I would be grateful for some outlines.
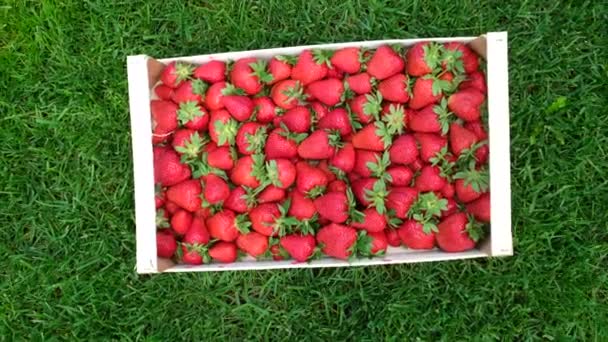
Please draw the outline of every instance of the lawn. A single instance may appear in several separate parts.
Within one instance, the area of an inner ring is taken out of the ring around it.
[[[607,8],[599,1],[561,1],[493,2],[451,1],[440,7],[421,1],[216,1],[7,1],[0,5],[0,255],[0,340],[85,339],[161,340],[303,340],[444,340],[479,339],[530,340],[541,339],[606,340],[608,333],[608,118],[606,95],[607,63]],[[509,30],[510,62],[514,257],[506,258],[362,268],[139,276],[135,272],[133,180],[126,75],[126,56],[140,53],[163,57],[320,43],[378,39],[468,35]]]

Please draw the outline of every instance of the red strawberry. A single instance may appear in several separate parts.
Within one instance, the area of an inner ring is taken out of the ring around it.
[[[444,46],[446,51],[458,51],[461,53],[457,55],[450,55],[462,60],[463,71],[467,73],[471,73],[477,70],[479,66],[479,61],[477,56],[469,47],[462,43],[458,42],[448,42],[444,44]]]
[[[231,263],[237,260],[238,254],[237,248],[235,244],[230,242],[219,241],[209,248],[209,256],[213,259],[218,261],[222,263]]]
[[[173,214],[179,210],[180,210],[180,208],[177,204],[167,201],[165,205],[165,209],[166,209],[168,213],[172,215]]]
[[[211,112],[210,116],[209,129],[209,135],[212,141],[216,143],[219,146],[223,146],[234,145],[238,127],[237,123],[232,117],[228,111],[224,110],[217,110]]]
[[[269,123],[273,121],[276,116],[276,106],[272,100],[268,97],[257,97],[252,100],[254,104],[254,113],[256,113],[256,118],[259,123]]]
[[[444,219],[438,226],[439,230],[436,235],[437,243],[441,249],[447,252],[461,252],[472,249],[474,248],[481,235],[480,228],[477,223],[468,219],[465,213],[456,213]]]
[[[388,240],[386,235],[384,231],[378,232],[368,232],[367,235],[372,239],[370,249],[368,253],[365,253],[371,256],[376,256],[384,254],[386,252],[388,245]]]
[[[277,202],[281,201],[285,198],[286,194],[285,190],[279,187],[273,185],[269,185],[259,194],[257,199],[259,204]]]
[[[179,155],[170,147],[154,147],[154,175],[155,183],[159,183],[163,186],[172,186],[190,178],[191,174],[190,168],[186,165],[181,163]]]
[[[208,262],[206,254],[206,245],[210,239],[209,233],[204,223],[198,219],[195,219],[187,233],[185,235],[182,242],[182,250],[183,254],[182,261],[188,264],[202,264],[205,259]]]
[[[388,244],[393,247],[397,247],[401,246],[401,241],[398,234],[397,229],[387,228],[385,232],[387,239]]]
[[[173,94],[173,89],[163,84],[158,84],[154,89],[156,95],[159,99],[164,100],[171,100],[172,92]]]
[[[273,79],[270,83],[269,81],[268,84],[273,84],[279,81],[289,78],[291,74],[292,66],[296,62],[296,58],[293,56],[275,56],[270,60],[268,68],[270,74],[272,75]]]
[[[465,128],[457,123],[452,123],[450,126],[450,134],[449,132],[451,150],[454,155],[458,157],[464,149],[470,149],[477,141],[477,136],[471,131]]]
[[[409,210],[412,205],[416,200],[418,196],[418,192],[416,189],[408,187],[394,187],[390,189],[390,190],[388,195],[386,199],[386,207],[393,210],[396,217],[402,219],[406,218]]]
[[[447,109],[447,102],[443,99],[440,105],[430,105],[423,108],[418,111],[415,111],[410,114],[408,118],[408,128],[415,132],[428,133],[440,133],[444,136],[448,132],[450,123],[449,119],[451,114]]]
[[[389,113],[383,115],[381,119],[383,121],[377,121],[364,127],[352,137],[352,143],[355,148],[376,151],[383,151],[389,148],[392,143],[392,139],[393,135],[403,133],[406,121],[404,108],[400,105],[390,105]]]
[[[196,235],[196,241],[200,241],[200,243],[207,243],[210,239],[209,233],[206,226],[204,218],[201,218],[194,215],[191,225],[186,235],[190,238]]]
[[[257,188],[260,184],[260,180],[265,172],[264,168],[263,157],[262,155],[254,155],[252,156],[244,156],[238,159],[230,175],[230,179],[233,184],[245,186],[252,188]]]
[[[469,121],[471,122],[466,122],[464,125],[465,128],[473,132],[476,136],[479,142],[480,141],[488,139],[488,135],[481,121]]]
[[[446,217],[451,215],[459,210],[457,202],[452,198],[446,198],[447,203],[446,208],[446,210],[442,210],[442,217]]]
[[[385,172],[391,176],[390,184],[394,186],[409,186],[413,177],[414,173],[409,167],[403,166],[391,166]]]
[[[408,102],[409,98],[408,87],[408,78],[403,74],[396,74],[380,82],[378,86],[378,90],[379,90],[385,100],[398,103],[404,103]]]
[[[487,169],[470,169],[468,170],[461,171],[454,174],[456,195],[460,201],[465,203],[470,202],[480,197],[482,193],[488,192],[489,186],[489,175]]]
[[[354,167],[352,171],[357,173],[363,177],[371,177],[372,173],[372,169],[369,168],[369,164],[376,164],[381,158],[381,153],[377,152],[355,149],[355,162]]]
[[[467,203],[473,201],[477,199],[481,196],[483,192],[477,191],[473,188],[472,184],[465,185],[465,181],[462,179],[457,179],[455,182],[455,189],[456,195],[461,202]]]
[[[251,95],[256,94],[262,90],[263,84],[262,79],[268,80],[268,77],[272,78],[272,76],[265,71],[268,62],[261,60],[259,61],[254,58],[244,58],[236,61],[232,67],[230,74],[231,83],[236,87],[244,90],[246,94]]]
[[[330,182],[327,188],[328,192],[342,192],[346,193],[348,186],[344,181],[340,180],[335,180],[331,182]]]
[[[267,251],[268,247],[268,237],[263,235],[256,232],[250,232],[248,233],[239,235],[236,241],[237,246],[242,250],[253,257],[256,258],[262,255]]]
[[[288,128],[290,132],[299,133],[305,133],[309,131],[311,126],[312,119],[311,114],[308,108],[303,106],[298,106],[293,108],[286,111],[281,117],[278,118],[278,123],[275,119],[275,126],[279,126],[279,122],[283,124]]]
[[[413,135],[409,134],[405,134],[397,137],[393,142],[389,150],[391,163],[406,165],[412,163],[417,159],[419,153],[417,145],[416,140]]]
[[[286,189],[290,187],[294,182],[296,178],[296,168],[293,163],[287,159],[279,158],[266,162],[266,174],[268,178],[272,184],[282,189]]]
[[[291,77],[294,80],[299,81],[305,86],[317,80],[324,79],[328,71],[328,66],[330,63],[328,53],[320,50],[316,50],[312,51],[308,50],[304,50],[299,56],[296,65],[292,68]]]
[[[298,147],[298,154],[301,159],[327,159],[334,155],[335,151],[335,147],[341,146],[340,135],[336,133],[331,133],[325,130],[319,130],[315,131],[302,141]]]
[[[375,178],[361,178],[354,181],[351,181],[351,185],[353,193],[360,204],[364,206],[368,206],[371,202],[367,199],[366,192],[368,191],[372,191],[374,184],[379,180]]]
[[[291,80],[283,80],[283,81],[276,83],[273,87],[271,91],[271,97],[275,104],[279,107],[285,109],[290,109],[295,107],[299,105],[305,99],[304,90],[301,83],[299,81]]]
[[[169,229],[165,229],[157,232],[156,234],[157,256],[163,258],[171,258],[174,254],[177,248],[177,244],[175,239],[173,235]]]
[[[416,133],[414,135],[420,146],[420,156],[423,161],[430,162],[430,159],[436,156],[436,154],[440,152],[442,148],[447,147],[447,138],[443,137],[436,134],[426,133]]]
[[[213,60],[203,64],[199,66],[194,70],[193,77],[208,82],[213,83],[220,82],[225,80],[226,68],[225,62],[221,61],[217,61]]]
[[[187,102],[181,102],[179,109],[177,112],[177,116],[180,124],[186,127],[191,129],[196,130],[206,131],[208,127],[209,117],[210,116],[204,108],[193,101],[189,101]]]
[[[220,203],[227,199],[230,194],[230,190],[226,181],[215,174],[211,173],[212,174],[207,175],[205,181],[205,186],[203,192],[205,200],[210,204],[215,204]]]
[[[433,231],[425,232],[422,224],[414,220],[407,220],[401,225],[397,231],[402,243],[411,249],[433,249],[435,246],[435,234]]]
[[[300,134],[292,133],[282,128],[275,128],[269,135],[267,139],[264,151],[267,159],[284,158],[291,159],[297,157],[298,153],[298,143],[302,141],[306,136],[305,134]]]
[[[224,95],[222,98],[222,102],[228,111],[236,120],[241,122],[249,119],[254,110],[254,104],[252,100],[246,96],[232,95]]]
[[[357,94],[361,95],[362,94],[367,94],[371,92],[372,88],[372,78],[368,73],[364,72],[355,75],[347,76],[346,80],[350,89]]]
[[[187,80],[191,75],[194,69],[192,65],[186,63],[178,62],[170,62],[162,71],[160,75],[160,79],[162,83],[172,88],[178,87],[182,82]]]
[[[328,107],[323,104],[319,102],[315,101],[315,102],[310,103],[310,109],[313,111],[314,117],[317,121],[321,121],[329,112]]]
[[[444,92],[451,84],[447,81],[438,79],[432,76],[424,76],[416,79],[412,91],[412,96],[409,102],[409,107],[417,110],[432,104],[438,103],[442,97]]]
[[[466,204],[466,210],[475,217],[478,221],[489,223],[491,218],[490,194],[486,193],[481,196],[477,199],[473,201]]]
[[[286,251],[277,243],[278,244],[271,245],[269,249],[271,256],[272,254],[272,259],[276,261],[284,260],[288,256]]]
[[[192,81],[188,80],[183,82],[172,92],[171,99],[173,102],[178,103],[191,101],[197,103],[202,102],[204,97],[207,90],[208,85],[204,82],[200,80],[196,80]]]
[[[349,216],[348,209],[348,202],[347,197],[344,193],[340,192],[329,192],[314,200],[315,206],[320,216],[329,220],[336,223],[342,223],[346,221]]]
[[[315,249],[316,245],[316,241],[314,235],[304,235],[299,233],[295,233],[281,237],[280,242],[281,247],[290,255],[290,257],[299,262],[304,262],[313,256]]]
[[[328,182],[334,181],[336,178],[336,174],[331,170],[327,159],[323,159],[325,160],[320,160],[318,164],[317,163],[317,168],[324,172],[327,176]]]
[[[329,66],[328,71],[326,78],[341,79],[345,78],[344,77],[344,72],[338,68],[334,67],[330,67]]]
[[[336,153],[331,157],[330,162],[331,166],[335,167],[347,173],[351,172],[354,169],[356,161],[356,151],[351,143],[344,143],[342,147],[336,150]]]
[[[362,222],[356,222],[354,221],[350,223],[352,227],[365,230],[370,233],[375,232],[381,232],[386,228],[387,224],[386,217],[383,215],[379,214],[375,208],[368,208],[364,210],[363,209],[364,219]]]
[[[385,138],[386,136],[379,135],[379,130],[377,126],[373,123],[365,126],[353,136],[352,141],[355,148],[359,149],[363,149],[373,151],[384,151],[389,138]]]
[[[194,130],[188,129],[178,129],[175,133],[171,144],[176,151],[181,154],[179,150],[183,151],[190,143],[193,138],[195,140],[200,138],[202,142],[202,138],[198,132]],[[199,153],[202,146],[197,146],[198,150],[192,153],[194,157]]]
[[[205,105],[208,109],[212,111],[222,109],[224,106],[222,101],[223,93],[227,85],[227,82],[218,82],[213,84],[209,87],[205,96]]]
[[[446,183],[446,185],[442,188],[441,193],[444,198],[451,198],[454,196],[455,192],[454,186],[450,183]]]
[[[244,187],[238,186],[231,190],[230,194],[224,202],[224,208],[229,209],[235,212],[240,213],[244,213],[255,206],[256,202],[256,199],[252,191],[248,192]]]
[[[195,211],[201,207],[202,202],[200,197],[202,190],[201,184],[199,180],[187,180],[177,184],[169,187],[166,193],[167,199],[172,202],[176,204],[180,207],[191,212]]]
[[[349,47],[336,50],[331,58],[331,63],[332,65],[349,74],[357,73],[361,69],[361,65],[359,53],[360,53],[359,48],[355,47]]]
[[[238,221],[235,213],[230,210],[225,209],[221,211],[210,217],[206,221],[206,226],[210,234],[213,238],[228,242],[233,241],[237,238],[239,234],[239,230],[237,225],[240,227],[242,215],[238,217],[240,219]]]
[[[386,45],[384,45],[377,48],[367,65],[367,73],[379,80],[385,79],[404,70],[405,64],[402,57],[390,47]]]
[[[415,183],[415,188],[421,192],[434,191],[440,191],[446,184],[446,180],[441,175],[441,169],[436,166],[426,165],[420,170],[420,175],[416,178]]]
[[[192,221],[192,214],[185,210],[179,209],[171,218],[171,228],[178,234],[182,235],[186,233],[190,228]]]
[[[477,161],[477,165],[481,165],[486,163],[489,157],[489,146],[486,144],[479,146],[475,152],[475,158]]]
[[[256,153],[262,152],[264,146],[266,142],[267,134],[266,130],[266,126],[255,122],[246,122],[241,125],[236,136],[236,144],[238,148],[238,152],[245,155],[250,155]]]
[[[313,200],[307,197],[302,193],[296,189],[291,191],[290,196],[291,204],[288,213],[289,216],[292,216],[299,220],[304,220],[312,218],[315,215],[316,211]]]
[[[199,208],[194,213],[195,218],[199,218],[203,220],[211,216],[211,212],[210,208]]]
[[[479,120],[481,113],[481,106],[485,99],[484,94],[475,89],[470,88],[468,89],[461,90],[451,95],[448,100],[448,108],[457,116],[463,120],[468,121],[474,121]]]
[[[482,71],[474,71],[468,75],[466,80],[460,83],[459,87],[461,90],[468,89],[475,89],[479,91],[484,94],[487,92],[487,87],[484,75]]]
[[[274,203],[264,203],[266,204],[261,204],[254,208],[249,212],[249,216],[251,223],[253,229],[257,232],[263,235],[268,236],[272,236],[277,234],[277,231],[275,231],[275,223],[281,215],[278,205]]]
[[[423,76],[437,70],[440,65],[441,45],[434,42],[421,42],[413,45],[406,53],[406,70],[409,75],[414,76]]]
[[[341,102],[341,98],[344,92],[344,87],[343,82],[335,78],[329,78],[322,80],[316,81],[311,83],[307,86],[306,91],[316,99],[324,104],[329,106],[333,106]]]
[[[229,147],[223,146],[225,147],[218,147],[209,152],[208,151],[207,159],[208,165],[214,168],[224,170],[228,170],[232,169],[234,164],[233,155]]]
[[[379,115],[382,108],[381,105],[382,99],[380,94],[374,95],[369,94],[365,95],[360,95],[356,97],[349,101],[349,106],[351,110],[355,115],[358,121],[362,124],[367,124],[373,121],[375,116]]]
[[[346,109],[342,108],[337,108],[326,114],[323,118],[320,118],[318,124],[317,129],[327,129],[338,130],[341,136],[346,136],[352,132],[352,127],[350,117]]]
[[[334,223],[328,224],[330,225],[325,226],[318,231],[316,237],[318,243],[322,245],[322,252],[328,256],[346,260],[350,257],[353,252],[353,247],[357,240],[357,233],[355,229],[351,227]]]
[[[298,162],[296,165],[297,174],[296,181],[296,187],[301,193],[305,194],[310,197],[316,197],[324,192],[328,183],[328,179],[326,174],[318,168],[313,167],[306,162]]]
[[[152,120],[153,140],[154,143],[165,142],[170,135],[178,126],[177,114],[178,106],[172,102],[160,100],[152,100],[150,103]]]

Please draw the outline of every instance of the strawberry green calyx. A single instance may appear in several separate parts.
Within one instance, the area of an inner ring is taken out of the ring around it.
[[[297,226],[297,228],[301,234],[306,235],[315,235],[317,230],[320,226],[318,222],[318,214],[315,214],[314,216],[309,219],[301,220]]]
[[[376,136],[380,137],[381,140],[384,146],[384,149],[388,149],[392,144],[392,139],[393,135],[392,131],[386,123],[382,121],[376,121],[374,125],[375,125],[376,129],[375,132]]]
[[[259,81],[262,83],[266,84],[271,82],[275,79],[274,78],[267,70],[268,62],[265,60],[259,60],[257,61],[249,64],[249,65],[253,71],[250,75],[258,77]]]
[[[325,64],[330,68],[332,67],[331,60],[332,55],[333,57],[334,51],[329,50],[325,50],[315,49],[313,51],[312,49],[313,60],[317,65]]]
[[[346,175],[346,172],[334,166],[329,166],[329,170],[335,175],[337,179],[344,181],[348,181],[348,179]]]
[[[432,69],[432,73],[435,73],[440,70],[441,63],[442,57],[442,53],[444,49],[442,45],[435,42],[431,42],[423,46],[424,55],[424,59],[428,67]]]
[[[441,61],[445,66],[445,70],[451,72],[456,75],[465,73],[463,60],[462,59],[463,55],[461,51],[457,49],[453,50],[446,49],[442,49],[441,57]]]
[[[465,187],[466,186],[470,185],[474,191],[479,193],[483,192],[487,192],[489,188],[489,174],[488,170],[484,168],[480,169],[476,169],[473,167],[467,170],[458,172],[454,175],[454,179],[463,179]]]
[[[355,222],[359,223],[363,222],[365,218],[364,213],[356,209],[356,203],[354,195],[350,187],[348,187],[346,192],[348,205],[349,223]]]
[[[306,104],[306,99],[307,97],[305,93],[304,94],[304,89],[302,85],[299,81],[296,81],[295,85],[292,87],[288,87],[284,90],[281,93],[287,97],[286,102],[288,103],[294,100],[298,100],[298,103],[301,105]]]
[[[387,213],[387,223],[389,227],[389,228],[394,229],[400,226],[403,222],[404,221],[397,217],[396,218],[396,213],[394,209],[390,209]]]
[[[269,182],[273,185],[277,187],[282,187],[283,185],[281,181],[280,182],[278,166],[276,160],[271,160],[267,162],[266,162],[265,166],[266,172],[266,176]]]
[[[426,234],[430,234],[433,232],[438,232],[438,220],[443,211],[447,210],[447,200],[438,198],[436,194],[432,192],[421,194],[420,193],[417,199],[413,204],[408,212],[408,217],[420,223],[423,227],[423,232]]]
[[[278,55],[274,57],[274,58],[284,63],[288,64],[292,66],[296,64],[297,62],[297,56],[289,55]]]
[[[440,169],[440,175],[444,178],[450,182],[452,181],[456,165],[456,162],[451,161],[453,156],[449,151],[447,146],[445,146],[438,152],[437,152],[435,156],[430,159],[431,165],[434,166],[438,166]]]
[[[243,186],[244,190],[245,190],[245,194],[240,197],[245,201],[248,208],[252,208],[256,206],[257,204],[257,195],[264,189],[259,187],[255,189],[245,186]]]
[[[279,135],[294,141],[299,144],[300,143],[309,136],[305,133],[300,133],[290,132],[286,125],[282,122],[281,121],[280,127],[282,128],[282,132],[279,133]]]
[[[181,161],[186,162],[192,161],[196,159],[204,146],[209,142],[207,138],[203,138],[198,132],[193,132],[190,136],[188,140],[184,141],[184,146],[179,146],[175,147],[176,151],[182,154]]]
[[[340,148],[344,147],[344,144],[341,136],[339,130],[330,130],[328,131],[329,145],[333,147]]]
[[[404,109],[402,105],[395,105],[397,106],[391,104],[389,107],[389,112],[382,117],[382,119],[386,124],[389,131],[392,135],[397,134],[402,134],[405,128],[405,113]]]
[[[374,207],[378,213],[382,215],[386,213],[386,207],[385,202],[388,195],[388,190],[387,190],[385,182],[381,180],[379,180],[374,183],[372,190],[365,189],[365,199],[370,203],[369,207]]]
[[[163,192],[163,188],[161,183],[156,183],[155,186],[155,196],[162,196]]]
[[[246,234],[250,232],[250,229],[252,225],[249,219],[247,214],[241,214],[236,216],[235,221],[235,226],[240,233],[242,234]]]
[[[324,194],[326,190],[326,187],[324,186],[319,185],[314,187],[306,193],[306,195],[308,198],[315,199],[320,196]]]
[[[245,133],[245,137],[248,144],[247,149],[248,152],[259,153],[263,150],[267,137],[267,132],[265,127],[259,127],[254,134]]]
[[[218,143],[217,141],[218,146],[222,146],[226,144],[231,146],[235,144],[235,141],[238,130],[238,124],[236,120],[231,118],[224,122],[218,120],[214,122],[214,128],[218,135]]]
[[[457,163],[458,167],[462,169],[469,168],[473,168],[477,160],[475,154],[480,147],[487,145],[488,141],[484,140],[475,143],[471,147],[462,150],[460,155],[458,158]]]
[[[279,207],[280,217],[276,219],[274,223],[272,224],[273,230],[276,233],[281,237],[290,234],[294,232],[295,228],[299,226],[300,221],[294,217],[288,216],[288,212],[292,201],[288,199],[278,206]]]
[[[159,209],[156,213],[156,227],[159,228],[163,229],[165,228],[169,228],[169,223],[166,217],[165,218],[165,213],[163,209]]]
[[[373,116],[375,120],[379,120],[381,109],[382,111],[382,103],[383,99],[380,92],[376,92],[376,95],[370,94],[366,95],[367,102],[363,105],[363,113],[369,116]]]
[[[340,95],[340,99],[339,103],[344,103],[349,100],[353,98],[354,98],[355,94],[353,90],[350,87],[349,83],[346,81],[344,81],[343,84],[344,90],[341,96]]]
[[[436,76],[430,74],[428,75],[423,76],[423,79],[432,79],[433,81],[432,88],[432,92],[433,96],[439,96],[437,95],[448,93],[451,89],[452,91],[452,85],[450,81],[440,79]]]
[[[203,81],[199,79],[196,79],[192,81],[192,92],[195,94],[200,95],[204,100],[204,97],[208,88],[208,84]]]
[[[228,96],[233,95],[246,95],[245,91],[242,89],[236,87],[232,84],[231,83],[227,83],[223,90],[221,91],[222,95]]]
[[[263,188],[270,184],[269,177],[268,179],[265,161],[265,157],[262,153],[258,153],[251,156],[253,161],[251,176],[255,177],[260,183],[260,186],[255,190],[259,194],[263,189]]]
[[[199,254],[202,258],[204,263],[206,264],[211,262],[211,258],[209,254],[209,248],[212,244],[216,242],[215,238],[207,244],[192,244],[181,242],[180,243],[181,246],[185,247],[188,253],[195,252]],[[182,250],[178,248],[178,251]],[[180,256],[180,260],[182,257],[184,256]]]
[[[368,231],[362,230],[358,232],[357,240],[353,246],[353,253],[351,257],[355,256],[355,252],[360,255],[366,257],[370,258],[378,256],[383,256],[386,252],[383,250],[375,252],[377,253],[372,253],[373,242],[373,238],[366,233]]]
[[[356,132],[362,128],[363,126],[360,121],[360,120],[356,114],[354,113],[350,107],[351,106],[346,106],[347,112],[348,112],[351,124],[352,131],[355,132]]]
[[[194,71],[195,67],[193,65],[186,63],[180,62],[175,63],[175,68],[176,82],[179,83],[186,80],[190,79],[191,76]]]
[[[194,101],[181,102],[177,114],[180,125],[184,125],[188,122],[196,118],[206,115],[206,112]]]
[[[467,215],[468,219],[468,222],[466,226],[465,225],[465,230],[473,241],[477,242],[483,238],[485,236],[484,225],[476,221],[473,215],[468,214],[470,215]]]
[[[386,170],[390,164],[390,155],[388,151],[386,151],[380,156],[376,156],[376,163],[370,162],[366,163],[367,168],[371,171],[373,177],[378,178],[384,181],[392,181],[392,178],[390,174],[386,173]]]
[[[441,101],[440,104],[433,107],[433,111],[438,115],[438,120],[441,127],[441,131],[442,135],[446,135],[448,133],[451,120],[454,117],[452,113],[448,110],[447,105],[447,100],[444,96]]]
[[[372,55],[373,55],[370,49],[364,47],[360,47],[359,50],[358,59],[361,64],[362,67],[365,67],[367,62],[371,59]]]
[[[405,48],[403,45],[396,43],[392,44],[390,44],[389,47],[396,53],[400,55],[404,54]]]

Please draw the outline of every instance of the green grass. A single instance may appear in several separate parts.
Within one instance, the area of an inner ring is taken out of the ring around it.
[[[608,336],[608,118],[606,95],[607,59],[606,8],[601,1],[561,1],[493,2],[449,1],[443,8],[421,1],[391,2],[347,0],[331,6],[332,1],[185,1],[9,1],[0,6],[0,303],[0,336],[7,340],[74,339],[100,339],[207,340],[224,338],[302,340],[387,339],[398,336],[427,340],[494,339],[500,337],[506,340],[559,339],[605,340]],[[135,257],[132,165],[125,62],[127,55],[144,53],[162,57],[329,42],[394,38],[472,35],[492,31],[509,30],[510,54],[513,217],[515,256],[508,258],[364,268],[138,276],[134,271]]]

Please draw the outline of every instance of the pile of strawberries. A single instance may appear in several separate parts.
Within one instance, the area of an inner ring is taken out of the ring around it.
[[[383,45],[374,50],[356,47],[343,48],[335,51],[306,50],[297,56],[276,56],[269,60],[246,58],[227,62],[214,60],[201,65],[173,62],[166,66],[154,91],[158,99],[151,101],[156,191],[158,256],[189,264],[235,261],[241,255],[278,260],[291,259],[302,262],[325,255],[340,259],[383,255],[389,245],[422,250],[438,247],[445,252],[459,252],[474,248],[490,218],[487,135],[481,115],[485,101],[486,85],[477,55],[466,44],[423,42],[409,47]]]

